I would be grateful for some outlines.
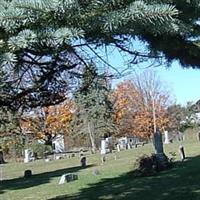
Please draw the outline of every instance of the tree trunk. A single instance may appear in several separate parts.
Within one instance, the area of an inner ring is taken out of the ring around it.
[[[93,131],[91,131],[91,127],[89,121],[88,124],[88,131],[91,144],[92,149],[92,153],[95,153],[96,151],[96,147],[94,135]]]
[[[155,154],[162,168],[166,168],[168,165],[168,159],[164,152],[163,148],[162,135],[160,131],[158,129],[154,134],[153,138],[153,142],[155,150]]]

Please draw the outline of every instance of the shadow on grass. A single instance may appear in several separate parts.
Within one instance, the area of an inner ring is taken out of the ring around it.
[[[163,172],[151,177],[142,177],[138,178],[134,177],[129,173],[116,178],[102,179],[101,182],[95,184],[91,184],[86,188],[81,189],[79,193],[72,196],[58,196],[48,200],[86,200],[90,199],[99,200],[112,200],[110,199],[119,200],[157,200],[200,200],[200,168],[199,170],[200,162],[200,156],[191,158],[182,163],[177,163],[175,168],[168,171]]]
[[[50,182],[50,180],[56,177],[60,177],[62,174],[69,173],[75,173],[86,168],[92,167],[95,165],[88,165],[88,166],[84,168],[79,166],[63,169],[61,169],[54,171],[37,174],[33,175],[29,178],[26,178],[22,177],[8,180],[4,180],[0,182],[0,194],[2,194],[6,191],[4,190],[15,190],[28,188],[36,186]]]

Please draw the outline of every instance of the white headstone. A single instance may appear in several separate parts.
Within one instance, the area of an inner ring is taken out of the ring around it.
[[[59,184],[64,184],[65,182],[65,176],[67,175],[63,174],[60,179]]]
[[[101,140],[101,154],[106,154],[106,140]]]
[[[120,144],[117,144],[117,151],[120,152]]]
[[[47,158],[46,157],[45,162],[49,162],[50,160],[51,159]]]
[[[30,161],[30,150],[29,149],[25,149],[24,162],[25,163],[31,162]]]
[[[55,156],[56,161],[57,160],[61,159],[61,156],[57,155],[58,156]]]
[[[170,143],[169,138],[169,136],[168,131],[164,131],[164,138],[165,138],[164,142],[165,144],[169,144]]]

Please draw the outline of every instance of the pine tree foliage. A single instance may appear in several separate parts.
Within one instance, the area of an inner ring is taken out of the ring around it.
[[[99,62],[105,65],[110,66],[98,52],[99,48],[107,46],[113,46],[135,59],[137,56],[140,60],[147,57],[157,57],[164,54],[168,60],[179,59],[184,66],[200,67],[199,57],[200,53],[199,46],[199,26],[198,22],[200,10],[200,1],[196,0],[85,0],[0,0],[0,67],[10,75],[9,79],[7,80],[16,91],[10,95],[10,102],[4,102],[4,104],[25,104],[29,106],[35,107],[39,105],[55,104],[64,100],[66,91],[74,85],[74,77],[81,77],[80,68],[87,66],[90,61]],[[143,41],[148,41],[150,51],[146,55],[142,52],[137,52],[130,44],[136,37]]]
[[[1,107],[0,110],[0,135],[2,136],[11,134],[15,133],[13,134],[20,134],[21,132],[21,130],[19,124],[19,117],[16,112],[15,112],[7,107]]]
[[[115,132],[113,117],[113,105],[110,99],[111,90],[108,85],[108,81],[103,78],[97,74],[96,68],[90,65],[89,68],[84,69],[84,75],[85,75],[80,87],[74,96],[75,106],[76,106],[76,110],[72,124],[75,135],[78,134],[87,135],[92,134],[95,139],[113,134],[114,130]]]
[[[128,24],[131,26],[126,30],[128,33],[128,29],[132,28],[134,32],[138,29],[150,25],[154,33],[158,33],[161,31],[157,27],[158,25],[164,27],[168,24],[169,32],[178,31],[178,25],[176,28],[176,20],[172,17],[177,16],[178,11],[174,6],[166,4],[147,4],[143,1],[85,1],[67,0],[63,1],[55,0],[14,0],[10,1],[2,1],[0,5],[1,9],[0,16],[0,26],[2,30],[2,49],[4,53],[11,52],[14,54],[18,51],[27,48],[33,48],[37,45],[45,44],[48,46],[57,48],[67,43],[68,45],[73,39],[82,38],[87,39],[89,34],[97,30],[101,30],[100,34],[105,33],[103,34],[117,33],[121,31],[120,29]],[[97,33],[93,36],[100,39]],[[7,35],[4,33],[10,33]]]

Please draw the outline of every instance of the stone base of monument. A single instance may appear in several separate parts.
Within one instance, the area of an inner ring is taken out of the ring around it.
[[[169,160],[167,156],[163,153],[159,153],[155,154],[156,161],[157,163],[157,167],[156,171],[160,171],[165,170],[169,167]]]
[[[64,184],[66,182],[71,182],[77,180],[78,180],[78,175],[76,174],[69,173],[67,174],[63,174],[60,179],[59,184]]]

